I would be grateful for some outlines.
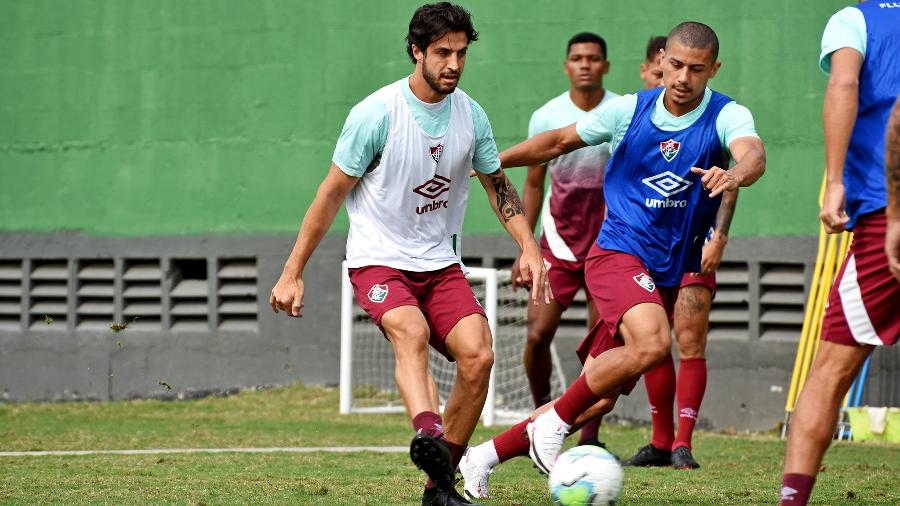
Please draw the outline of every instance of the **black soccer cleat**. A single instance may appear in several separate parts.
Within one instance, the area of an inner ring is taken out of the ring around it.
[[[643,467],[668,466],[672,465],[672,451],[658,449],[649,443],[648,445],[640,448],[635,455],[628,459],[622,461],[622,465]]]
[[[469,501],[458,493],[452,485],[447,489],[442,489],[438,487],[426,488],[423,494],[422,502],[422,506],[446,506],[469,505],[476,504]]]
[[[672,451],[671,460],[672,464],[675,469],[683,470],[696,469],[700,467],[694,458],[690,449],[685,446],[681,446]]]
[[[605,450],[611,455],[618,461],[622,460],[617,455],[609,449],[605,443],[596,439],[591,439],[583,442],[579,442],[577,446],[596,446]]]
[[[411,439],[410,450],[410,457],[412,461],[419,469],[423,470],[439,489],[446,490],[453,489],[454,474],[449,446],[437,437],[423,433],[418,433]]]

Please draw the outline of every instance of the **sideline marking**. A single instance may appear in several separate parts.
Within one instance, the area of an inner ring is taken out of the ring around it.
[[[0,452],[0,457],[25,457],[58,456],[111,455],[139,455],[207,453],[215,454],[222,453],[314,453],[318,452],[337,453],[369,452],[382,453],[400,453],[409,451],[409,447],[399,446],[356,446],[354,447],[280,447],[258,448],[171,448],[149,449],[115,450],[66,450],[44,451],[14,451]]]

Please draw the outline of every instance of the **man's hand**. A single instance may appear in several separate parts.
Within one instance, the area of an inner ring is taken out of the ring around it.
[[[830,182],[826,184],[822,207],[819,217],[828,233],[839,233],[844,231],[849,218],[845,211],[845,188],[843,183],[832,183]]]
[[[727,237],[714,232],[712,239],[704,245],[702,250],[701,269],[701,274],[708,274],[716,271],[720,265],[727,240]]]
[[[885,250],[887,255],[889,268],[894,277],[900,282],[900,218],[893,218],[889,217],[887,224]]]
[[[741,180],[739,176],[731,171],[725,170],[715,166],[707,170],[698,167],[694,167],[690,170],[695,174],[701,175],[701,182],[704,189],[710,191],[709,198],[715,197],[725,191],[734,191],[740,187]]]
[[[514,292],[518,287],[523,287],[530,290],[532,287],[530,282],[526,284],[522,276],[520,267],[521,257],[521,253],[516,259],[513,264],[511,268],[510,278],[511,286]]]
[[[273,312],[278,313],[279,310],[283,310],[289,316],[298,318],[302,316],[301,311],[304,306],[302,302],[304,294],[304,284],[301,277],[295,278],[286,274],[282,274],[278,281],[271,291],[269,302],[272,308]]]
[[[526,287],[530,286],[532,300],[535,305],[542,298],[548,305],[553,297],[544,261],[536,244],[533,240],[525,245],[518,261],[518,268],[519,272],[518,276],[522,279],[521,285]]]

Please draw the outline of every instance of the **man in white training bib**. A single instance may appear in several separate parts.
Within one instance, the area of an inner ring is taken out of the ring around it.
[[[520,268],[535,303],[549,303],[551,294],[544,264],[514,187],[502,171],[490,124],[483,109],[457,87],[465,63],[467,48],[478,37],[467,10],[446,2],[421,6],[411,18],[406,49],[415,66],[413,74],[375,92],[351,109],[336,147],[332,164],[302,222],[298,238],[269,300],[273,309],[300,318],[304,293],[302,271],[345,199],[350,221],[346,257],[357,302],[383,331],[395,351],[397,384],[416,433],[410,447],[411,460],[429,476],[422,504],[469,504],[454,488],[454,472],[481,413],[485,401],[493,359],[491,334],[483,311],[464,276],[454,242],[462,227],[468,193],[469,170],[474,168],[498,217],[521,249]],[[436,386],[428,370],[428,344],[457,364],[457,379],[441,420]]]

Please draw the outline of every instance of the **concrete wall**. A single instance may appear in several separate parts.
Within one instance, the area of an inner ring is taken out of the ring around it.
[[[279,274],[293,237],[287,235],[257,236],[160,237],[151,239],[113,239],[71,234],[0,234],[0,305],[20,303],[20,320],[0,320],[0,398],[11,401],[92,399],[109,400],[151,396],[189,396],[243,387],[299,382],[334,385],[339,380],[340,291],[340,260],[343,256],[344,238],[328,236],[307,267],[304,318],[298,320],[272,314],[265,300]],[[746,333],[712,332],[708,348],[710,380],[701,423],[714,429],[769,430],[782,420],[800,327],[793,334],[760,332],[764,312],[751,310]],[[117,301],[113,314],[100,326],[84,327],[79,315],[83,306],[83,266],[96,259],[114,259],[116,265],[147,258],[160,258],[163,267],[161,278],[163,314],[159,328],[142,327],[146,314],[122,332],[112,332],[107,323],[124,321],[128,305]],[[174,301],[181,277],[177,268],[180,259],[207,259],[213,273],[229,258],[256,258],[256,324],[241,330],[226,327],[219,316],[222,300],[209,297],[209,322],[181,329]],[[814,237],[734,239],[724,259],[732,263],[747,262],[760,280],[759,265],[813,258]],[[876,353],[864,401],[875,404],[900,404],[900,349],[890,349]],[[43,281],[34,268],[49,259],[67,259],[66,308],[48,325],[36,305]],[[470,264],[499,267],[509,264],[515,252],[512,241],[494,236],[471,236],[464,243],[464,254]],[[576,378],[580,367],[573,352],[584,333],[584,321],[579,319],[559,331],[556,343],[567,378]],[[647,421],[648,415],[643,387],[637,387],[632,395],[620,401],[614,416],[631,421]],[[20,299],[9,296],[14,286],[9,267],[18,261],[25,272]],[[750,279],[751,307],[765,284]]]
[[[379,87],[411,72],[403,39],[409,19],[420,1],[176,0],[37,0],[0,2],[0,44],[4,47],[0,76],[0,230],[34,232],[77,230],[96,235],[131,236],[178,234],[293,232],[328,166],[336,137],[351,106]],[[744,192],[733,235],[816,234],[815,202],[823,165],[820,113],[825,78],[816,65],[821,32],[829,16],[849,2],[834,0],[710,2],[704,0],[624,2],[481,0],[463,2],[471,11],[482,38],[471,49],[462,86],[486,108],[501,148],[523,139],[531,112],[569,86],[561,70],[566,40],[577,31],[594,30],[607,38],[612,66],[605,85],[621,94],[639,89],[638,68],[649,35],[664,34],[679,21],[692,18],[709,23],[719,32],[723,67],[711,85],[750,107],[768,150],[769,174],[754,190]],[[501,232],[483,199],[475,197],[465,226],[468,234]],[[333,231],[345,233],[347,224],[342,213]]]

